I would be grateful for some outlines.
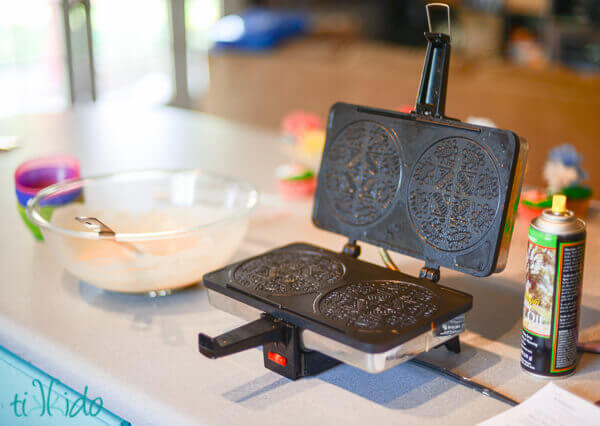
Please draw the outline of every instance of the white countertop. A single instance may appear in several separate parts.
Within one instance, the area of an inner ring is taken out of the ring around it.
[[[293,382],[263,368],[262,351],[252,350],[217,360],[209,360],[197,352],[197,334],[201,331],[214,336],[244,322],[211,307],[201,285],[161,299],[109,293],[80,282],[60,268],[44,244],[35,241],[18,216],[12,175],[16,166],[25,159],[43,154],[65,152],[79,156],[84,176],[120,170],[159,167],[179,168],[198,167],[243,178],[265,191],[273,192],[273,169],[284,160],[277,135],[203,115],[167,108],[142,112],[102,107],[52,115],[24,117],[0,123],[0,134],[22,136],[22,148],[0,155],[0,344],[79,391],[87,385],[91,396],[102,396],[105,407],[135,424],[225,424],[232,425],[381,424],[475,424],[509,407],[413,364],[404,364],[375,376],[343,364],[316,377]],[[457,355],[440,348],[422,356],[522,401],[547,383],[521,372],[519,364],[522,299],[527,225],[518,221],[507,270],[482,280],[442,269],[442,283],[474,295],[474,306],[467,318],[467,330],[461,337],[463,351]],[[292,205],[288,212],[267,220],[264,213],[253,219],[247,237],[235,258],[240,259],[289,242],[305,241],[339,251],[345,239],[312,227],[309,203]],[[600,263],[598,258],[600,223],[590,220],[584,279],[581,338],[600,339]],[[576,375],[556,383],[591,401],[600,400],[600,356],[583,354]],[[421,262],[396,254],[394,258],[404,272],[417,275]],[[363,244],[363,258],[381,264],[373,247]]]

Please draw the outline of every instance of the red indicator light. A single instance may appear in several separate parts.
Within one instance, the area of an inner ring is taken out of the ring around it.
[[[286,366],[287,362],[287,359],[279,354],[272,352],[268,352],[268,359],[277,364],[281,366]]]

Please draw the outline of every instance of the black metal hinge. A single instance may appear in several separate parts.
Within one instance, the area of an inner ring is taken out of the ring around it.
[[[344,246],[342,252],[346,255],[356,258],[360,256],[361,251],[361,247],[357,244],[355,240],[349,240]]]
[[[440,272],[439,268],[433,268],[426,266],[420,269],[419,278],[426,279],[433,282],[433,283],[437,283],[440,279]]]

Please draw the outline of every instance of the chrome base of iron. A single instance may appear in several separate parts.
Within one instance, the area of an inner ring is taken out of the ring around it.
[[[455,337],[463,331],[465,315],[461,314],[453,319],[396,347],[382,353],[368,353],[344,344],[307,329],[302,330],[300,337],[300,342],[304,350],[311,351],[316,351],[340,361],[370,373],[379,373],[397,365],[405,362],[420,354],[438,346]],[[248,321],[258,320],[263,312],[244,303],[214,291],[208,290],[209,303],[216,308]]]

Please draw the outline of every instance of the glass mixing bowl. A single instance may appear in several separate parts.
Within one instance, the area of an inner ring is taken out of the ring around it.
[[[127,172],[62,182],[43,189],[28,203],[26,213],[29,219],[39,227],[50,250],[66,269],[81,280],[108,290],[130,293],[168,294],[172,290],[199,282],[203,274],[224,265],[232,256],[240,244],[247,229],[250,213],[257,204],[258,193],[251,185],[234,179],[205,173],[198,170],[180,170],[168,171],[152,170]],[[99,232],[79,221],[75,217],[93,217],[107,225],[115,233]],[[52,201],[72,193],[80,193],[79,197],[64,205],[57,205]]]

